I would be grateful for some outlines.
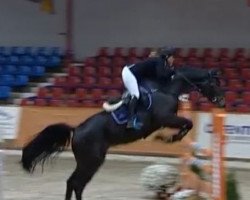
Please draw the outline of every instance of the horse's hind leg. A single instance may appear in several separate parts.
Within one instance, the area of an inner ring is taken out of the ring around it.
[[[71,200],[72,195],[74,188],[73,187],[73,183],[74,177],[76,173],[76,169],[72,174],[67,181],[67,186],[66,191],[65,200]]]
[[[80,149],[79,147],[79,151],[75,152],[74,151],[77,163],[77,166],[75,170],[70,177],[67,182],[67,187],[65,200],[70,200],[72,195],[73,190],[75,192],[76,200],[82,200],[82,194],[84,189],[88,183],[92,178],[102,164],[103,164],[107,150],[107,148],[100,144],[85,144],[86,149]]]

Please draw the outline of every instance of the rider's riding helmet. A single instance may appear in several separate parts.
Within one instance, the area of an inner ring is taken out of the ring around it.
[[[160,57],[165,58],[163,59],[167,59],[171,56],[174,56],[176,53],[177,49],[173,47],[164,47],[160,49],[159,53]]]

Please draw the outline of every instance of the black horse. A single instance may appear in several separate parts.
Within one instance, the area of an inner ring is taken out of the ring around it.
[[[197,90],[212,102],[218,106],[223,107],[225,103],[224,98],[224,93],[220,87],[216,71],[187,67],[183,67],[177,69],[174,77],[171,82],[165,85],[152,80],[148,80],[142,83],[143,86],[141,102],[138,107],[137,112],[138,118],[144,124],[138,129],[126,130],[126,124],[118,124],[114,118],[114,112],[102,111],[90,117],[75,128],[63,123],[51,125],[42,130],[37,136],[24,147],[21,161],[23,168],[29,172],[33,172],[34,168],[39,162],[43,162],[54,153],[62,151],[71,143],[73,152],[77,163],[76,168],[70,177],[67,181],[67,186],[65,200],[70,200],[74,190],[77,200],[81,200],[83,191],[87,184],[92,178],[99,168],[104,162],[108,147],[120,144],[129,143],[148,136],[156,130],[162,127],[179,128],[179,133],[173,136],[172,141],[181,140],[193,126],[192,121],[185,118],[177,116],[178,102],[179,95],[193,90]],[[127,97],[124,97],[121,101],[109,107],[116,107],[123,108]]]

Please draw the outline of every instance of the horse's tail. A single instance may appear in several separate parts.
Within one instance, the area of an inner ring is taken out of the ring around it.
[[[107,101],[103,103],[103,107],[105,111],[110,112],[111,112],[117,109],[124,103],[123,100],[120,100],[119,102],[112,104],[111,103]]]
[[[62,123],[58,123],[58,124],[49,125],[35,136],[33,140],[32,140],[26,145],[25,145],[23,149],[21,163],[23,168],[27,171],[31,173],[33,172],[37,164],[40,163],[44,164],[47,158],[48,158],[54,154],[55,153],[59,153],[66,149],[65,148],[69,146],[71,139],[71,134],[73,130],[74,132],[74,128],[66,124]]]

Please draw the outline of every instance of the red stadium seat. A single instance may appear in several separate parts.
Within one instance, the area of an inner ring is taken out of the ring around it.
[[[111,61],[110,58],[106,57],[98,57],[97,62],[98,67],[101,66],[110,66],[111,65]]]
[[[65,106],[65,104],[64,100],[58,99],[50,99],[49,103],[49,107],[50,106],[58,107]]]
[[[124,85],[123,84],[121,77],[114,77],[112,82],[114,83],[112,85],[116,87],[120,88]]]
[[[88,76],[83,78],[83,83],[87,85],[91,86],[96,84],[96,77],[92,76]]]
[[[224,72],[224,77],[230,79],[237,79],[239,76],[239,74],[235,68],[223,68]]]
[[[127,64],[132,64],[136,63],[140,61],[141,60],[136,57],[128,57],[127,62]]]
[[[40,98],[46,98],[50,96],[49,91],[49,89],[45,87],[41,87],[43,88],[39,88],[37,93],[37,97]]]
[[[232,103],[236,101],[239,97],[238,93],[233,91],[226,91],[225,94],[225,99],[227,103]]]
[[[150,48],[146,47],[142,49],[142,52],[140,56],[142,58],[147,58],[152,50],[152,48]]]
[[[105,98],[104,97],[104,91],[103,90],[98,88],[93,88],[95,89],[91,89],[90,94],[92,98],[92,99],[97,100]]]
[[[98,57],[101,56],[108,57],[109,55],[109,48],[107,47],[102,47],[98,49],[97,55]]]
[[[94,102],[96,101],[90,100],[84,100],[81,102],[81,106],[86,107],[97,107],[97,103]]]
[[[128,49],[128,55],[126,56],[131,57],[140,57],[138,51],[139,50],[135,47],[131,47],[129,48]]]
[[[121,94],[120,90],[116,89],[111,89],[107,91],[107,96],[110,97],[117,97],[121,96]]]
[[[54,82],[55,85],[64,85],[67,81],[67,77],[65,76],[57,76],[59,77],[55,77]]]
[[[185,64],[185,63],[184,59],[180,57],[176,57],[174,60],[174,65],[177,66],[181,66]]]
[[[246,53],[247,55],[246,49],[242,48],[236,48],[234,51],[234,55],[233,56],[234,60],[246,59],[246,55],[247,57]]]
[[[76,66],[70,66],[67,70],[69,75],[72,76],[78,76],[80,73],[81,75],[81,71],[80,67]]]
[[[87,57],[84,61],[84,65],[87,66],[96,66],[96,59],[92,57]]]
[[[234,68],[235,67],[235,63],[232,62],[227,60],[220,60],[219,63],[219,67],[223,69],[226,68]]]
[[[243,113],[250,113],[250,109],[249,105],[244,104],[240,104],[236,106],[236,112]]]
[[[76,99],[67,99],[65,103],[66,103],[67,106],[72,107],[79,107],[80,105],[79,101]]]
[[[37,97],[34,101],[34,105],[39,106],[47,106],[48,104],[46,99],[38,98]]]
[[[78,99],[83,99],[87,97],[88,96],[88,92],[87,89],[81,88],[77,88],[75,92],[75,97]]]
[[[61,99],[65,96],[65,92],[63,88],[61,88],[54,87],[52,88],[51,89],[52,98],[54,99]]]
[[[203,102],[199,104],[199,110],[207,112],[210,112],[212,110],[213,106],[211,103],[207,102]]]
[[[103,87],[110,86],[112,85],[112,81],[111,78],[105,77],[99,77],[98,85],[99,84],[101,86],[105,86]]]
[[[22,99],[20,103],[21,106],[30,106],[34,105],[34,100],[26,99]]]
[[[229,79],[228,82],[227,88],[230,90],[243,90],[244,88],[241,80],[237,79]]]
[[[245,91],[250,91],[250,80],[246,80],[248,81],[245,81],[244,87]]]
[[[240,71],[241,69],[240,74],[240,76],[238,77],[245,79],[246,80],[250,80],[250,68],[241,68]]]
[[[215,58],[215,53],[213,48],[204,48],[203,52],[202,53],[202,58],[204,59],[211,58]]]
[[[112,74],[111,67],[104,66],[100,66],[99,68],[98,66],[98,76],[111,76]]]
[[[96,73],[96,68],[92,66],[84,66],[83,70],[83,74],[84,78],[86,76],[95,76],[97,72]]]
[[[239,68],[250,68],[250,61],[244,60],[246,61],[240,61],[236,62],[236,66]]]
[[[230,58],[230,54],[229,56],[230,52],[231,51],[227,48],[220,48],[219,51],[218,56],[220,60],[224,58]]]
[[[208,60],[210,61],[205,61],[204,63],[204,67],[209,68],[216,68],[220,66],[218,61],[212,61]]]
[[[175,57],[178,58],[184,58],[183,51],[183,49],[181,48],[176,48],[176,50]]]
[[[244,93],[243,91],[242,97],[243,103],[249,106],[250,106],[250,91],[245,91]]]
[[[68,76],[67,80],[67,84],[72,85],[76,85],[81,84],[82,81],[80,77],[76,76]]]
[[[190,58],[197,58],[198,56],[198,49],[196,48],[189,48],[187,53],[187,57]]]
[[[230,103],[226,102],[225,109],[226,112],[234,112],[235,110],[235,106],[234,108],[233,103]]]
[[[118,57],[125,57],[125,49],[121,47],[117,47],[113,49],[113,56]]]
[[[112,60],[112,67],[115,68],[120,67],[124,67],[126,64],[126,62],[124,58],[122,57],[114,57]]]
[[[122,70],[124,68],[120,67],[113,67],[112,71],[112,75],[115,76],[121,76]]]

